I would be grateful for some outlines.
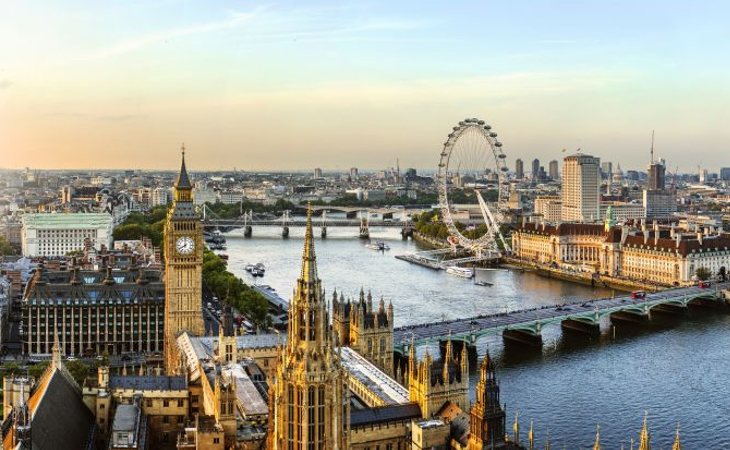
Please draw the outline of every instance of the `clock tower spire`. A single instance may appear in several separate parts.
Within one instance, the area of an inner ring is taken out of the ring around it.
[[[183,144],[182,151],[182,162],[180,172],[174,185],[174,201],[167,215],[164,232],[165,275],[164,349],[167,374],[175,374],[180,366],[176,339],[184,330],[199,337],[205,334],[202,310],[202,273],[203,251],[202,224],[193,204],[192,185],[185,165],[185,148]]]

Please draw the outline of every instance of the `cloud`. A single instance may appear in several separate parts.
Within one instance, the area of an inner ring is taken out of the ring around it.
[[[131,38],[96,52],[90,55],[89,59],[105,58],[106,57],[129,53],[162,43],[172,39],[236,28],[242,24],[255,18],[261,9],[255,12],[245,13],[231,13],[229,18],[219,21],[208,22],[181,28],[174,28]]]
[[[6,79],[4,80],[0,80],[0,90],[5,89],[9,89],[14,83],[11,81]]]

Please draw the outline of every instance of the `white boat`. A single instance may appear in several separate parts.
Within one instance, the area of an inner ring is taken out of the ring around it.
[[[247,264],[245,267],[245,270],[250,273],[253,271],[254,267],[255,266],[251,264]]]
[[[454,266],[451,266],[446,269],[446,273],[457,276],[465,278],[471,278],[474,276],[474,272],[472,269]]]
[[[259,262],[254,267],[262,276],[265,271],[265,267],[264,264]]]
[[[385,242],[381,241],[375,241],[374,243],[370,243],[366,245],[366,248],[381,251],[390,250],[390,248]]]

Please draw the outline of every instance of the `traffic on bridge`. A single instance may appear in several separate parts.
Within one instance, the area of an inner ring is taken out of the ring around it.
[[[473,346],[480,337],[502,333],[505,338],[528,344],[541,345],[541,327],[551,323],[560,323],[565,328],[592,334],[598,333],[600,320],[608,315],[613,320],[637,322],[648,320],[653,309],[665,311],[682,311],[693,301],[704,300],[719,304],[725,304],[721,291],[730,289],[730,282],[711,284],[706,282],[699,286],[680,288],[653,293],[637,291],[631,294],[617,297],[574,302],[567,304],[522,310],[433,323],[399,327],[394,330],[395,349],[404,355],[411,344],[416,346],[449,338],[462,341]]]

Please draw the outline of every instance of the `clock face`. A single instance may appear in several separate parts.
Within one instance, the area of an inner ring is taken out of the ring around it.
[[[176,248],[178,253],[182,255],[189,255],[194,251],[195,247],[195,242],[190,236],[184,236],[177,239],[176,244]]]

